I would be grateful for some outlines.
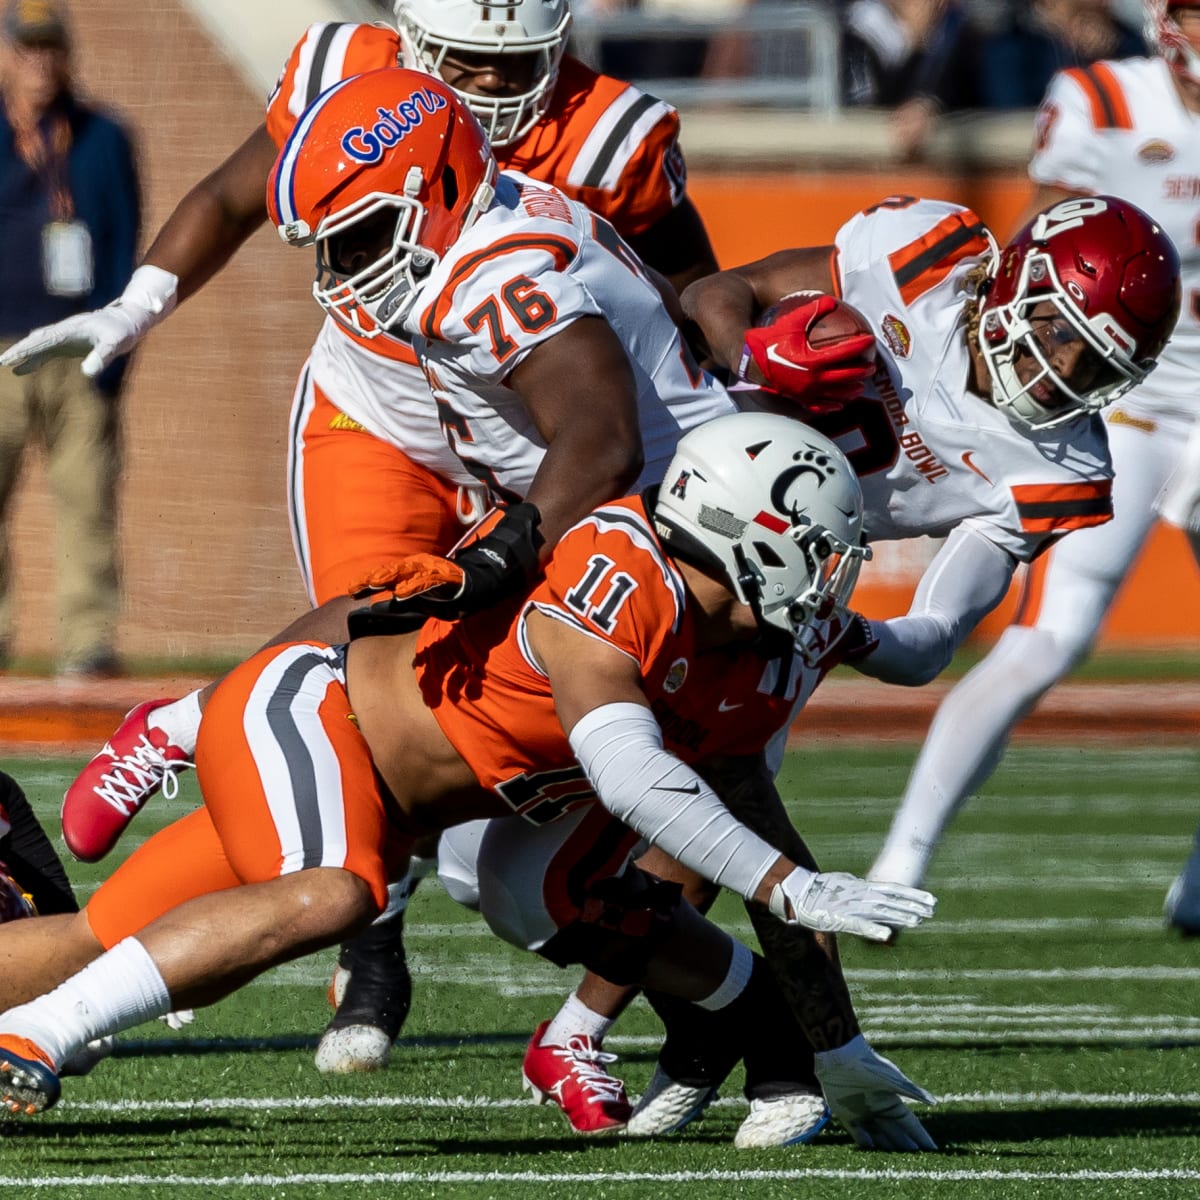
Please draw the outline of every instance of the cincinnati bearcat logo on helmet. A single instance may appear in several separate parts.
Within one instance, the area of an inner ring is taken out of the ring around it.
[[[359,126],[349,129],[341,139],[341,147],[352,158],[367,165],[381,160],[385,151],[398,143],[412,130],[420,126],[426,117],[446,107],[448,102],[444,96],[427,88],[416,90],[406,99],[397,103],[393,110],[380,106],[376,110],[380,120],[369,129]]]
[[[794,455],[794,459],[800,460],[797,465],[782,472],[773,483],[770,494],[772,504],[777,512],[789,517],[793,526],[808,522],[803,513],[803,500],[790,498],[789,493],[798,480],[807,474],[815,477],[817,488],[822,487],[826,481],[835,477],[837,470],[832,458],[821,450],[810,447]]]

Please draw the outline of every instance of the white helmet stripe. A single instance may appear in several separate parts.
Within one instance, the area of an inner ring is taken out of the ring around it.
[[[290,224],[297,219],[295,203],[295,167],[302,145],[315,118],[332,97],[354,79],[351,77],[340,82],[321,94],[305,111],[291,132],[280,153],[280,167],[276,174],[274,198],[280,226]]]

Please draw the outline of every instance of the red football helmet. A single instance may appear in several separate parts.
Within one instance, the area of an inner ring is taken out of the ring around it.
[[[1179,9],[1200,9],[1200,0],[1146,0],[1146,39],[1167,61],[1175,73],[1194,83],[1200,84],[1200,49],[1186,36],[1172,15]]]
[[[428,74],[389,67],[348,79],[323,92],[302,114],[278,158],[267,187],[268,211],[282,238],[292,245],[317,245],[316,298],[338,321],[370,338],[397,325],[411,307],[420,285],[446,251],[493,201],[496,162],[479,123],[454,90]]]
[[[1172,242],[1152,218],[1132,204],[1108,195],[1064,200],[1036,216],[999,255],[993,280],[980,305],[979,344],[990,371],[994,403],[1033,429],[1048,428],[1098,410],[1146,378],[1174,328],[1180,306],[1180,259]]]

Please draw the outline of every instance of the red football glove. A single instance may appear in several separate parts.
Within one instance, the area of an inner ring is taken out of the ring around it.
[[[875,370],[875,339],[871,332],[855,334],[815,347],[809,343],[809,334],[815,324],[837,308],[838,302],[832,295],[820,294],[807,303],[784,313],[769,325],[746,330],[738,375],[744,381],[796,401],[813,412],[831,411],[862,394],[867,381]],[[752,366],[758,370],[759,380],[748,374]]]

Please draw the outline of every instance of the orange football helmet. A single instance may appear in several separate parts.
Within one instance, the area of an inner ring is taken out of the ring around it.
[[[481,126],[456,92],[438,79],[414,70],[389,67],[345,80],[320,95],[301,116],[278,158],[267,186],[268,211],[284,242],[317,248],[317,275],[313,288],[315,298],[337,320],[361,336],[372,337],[397,326],[413,304],[420,285],[447,250],[492,202],[497,165]]]

